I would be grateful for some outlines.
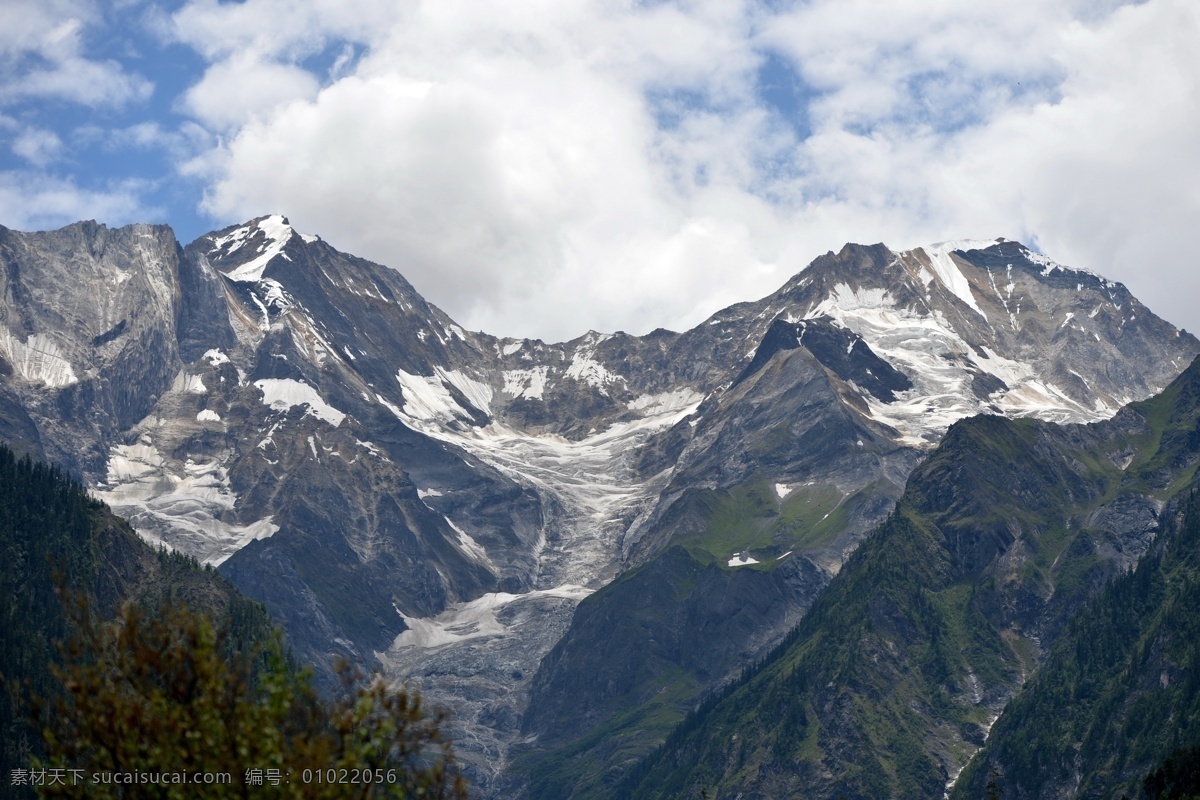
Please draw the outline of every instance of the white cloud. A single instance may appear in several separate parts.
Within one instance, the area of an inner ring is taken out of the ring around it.
[[[222,3],[215,0],[195,0],[186,4],[163,25],[165,35],[191,46],[211,61],[220,61],[241,54],[250,54],[259,59],[295,59],[319,52],[331,40],[369,41],[391,28],[401,14],[401,5],[390,0],[356,0],[351,10],[343,0],[247,0],[237,3]]]
[[[113,225],[118,225],[143,220],[149,211],[140,204],[141,187],[135,182],[126,182],[103,190],[87,189],[70,180],[54,177],[38,171],[20,170],[0,171],[0,218],[5,226],[20,230],[38,230],[56,228],[79,219],[93,219]]]
[[[236,128],[260,116],[268,115],[278,108],[297,100],[310,100],[316,96],[319,85],[315,77],[303,69],[292,65],[258,61],[253,55],[239,54],[211,66],[200,81],[190,88],[183,97],[183,107],[198,120],[216,130]]]
[[[0,6],[0,104],[34,99],[60,99],[90,107],[119,106],[149,98],[154,86],[142,76],[129,72],[116,60],[88,58],[85,53],[83,33],[86,27],[98,25],[101,19],[94,4],[83,0],[10,0]]]
[[[243,126],[226,148],[193,166],[213,170],[207,207],[224,218],[254,215],[253,209],[278,209],[342,247],[396,267],[468,325],[555,337],[576,334],[584,324],[640,330],[673,322],[682,315],[664,306],[664,299],[711,305],[740,297],[708,274],[729,267],[708,257],[714,251],[732,254],[760,274],[751,228],[774,227],[769,207],[736,189],[731,207],[754,206],[751,223],[725,218],[729,182],[739,185],[755,180],[749,161],[760,113],[728,125],[714,114],[698,114],[672,135],[658,130],[642,94],[648,84],[666,89],[700,87],[725,108],[744,104],[756,58],[746,40],[719,10],[690,17],[668,6],[640,14],[598,13],[585,3],[479,9],[440,4],[419,9],[377,41],[349,74],[323,89],[313,102],[295,102]],[[712,188],[696,185],[695,170],[702,163]],[[646,299],[630,303],[629,286],[645,287]],[[647,258],[662,268],[648,273]]]
[[[12,146],[12,151],[17,155],[36,166],[41,167],[57,159],[61,154],[63,147],[63,142],[53,131],[37,128],[27,128],[17,135]]]
[[[1197,6],[1189,0],[1154,0],[1129,8],[1074,0],[988,4],[819,0],[776,14],[751,3],[701,2],[644,7],[601,0],[371,5],[368,25],[346,20],[331,1],[261,0],[224,5],[207,0],[188,4],[173,18],[177,33],[213,64],[185,101],[201,122],[228,135],[186,168],[208,179],[206,209],[229,222],[276,210],[342,248],[393,266],[464,324],[498,333],[564,338],[588,329],[643,331],[661,325],[685,327],[726,303],[770,292],[812,257],[849,240],[907,246],[958,236],[1035,238],[1053,257],[1123,279],[1154,308],[1194,328],[1200,321],[1174,291],[1155,292],[1168,273],[1198,289],[1187,262],[1198,202],[1200,106]],[[803,119],[796,125],[757,94],[757,72],[768,49],[793,65],[800,85]],[[319,87],[311,58],[341,53]]]
[[[1200,330],[1200,277],[1194,247],[1196,221],[1200,215],[1200,103],[1200,53],[1194,45],[1200,26],[1200,6],[1181,0],[1126,7],[1098,26],[1070,25],[1063,37],[1062,58],[1068,69],[1060,102],[1011,111],[963,142],[960,174],[956,195],[980,222],[1010,214],[1058,260],[1087,266],[1124,283],[1153,310],[1192,330]],[[962,185],[974,179],[997,195],[986,203]],[[978,154],[990,154],[990,169]]]

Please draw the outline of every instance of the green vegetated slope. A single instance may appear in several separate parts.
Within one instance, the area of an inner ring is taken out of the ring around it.
[[[695,513],[704,523],[675,537],[672,542],[703,554],[701,558],[714,558],[725,561],[736,554],[743,554],[760,561],[762,569],[769,569],[775,560],[786,554],[806,553],[827,547],[845,528],[845,516],[874,494],[872,485],[846,496],[832,483],[810,483],[794,488],[782,499],[766,480],[758,479],[726,490],[690,489],[681,503],[686,512]]]
[[[1200,443],[1195,424],[1200,411],[1200,365],[1194,364],[1160,396],[1124,410],[1109,422],[1088,426],[1059,426],[1027,420],[980,417],[956,423],[937,450],[913,473],[894,514],[860,546],[786,643],[758,670],[684,722],[652,757],[642,762],[609,796],[656,798],[698,797],[817,798],[937,797],[983,743],[993,719],[1039,668],[1044,654],[1073,629],[1066,624],[1089,599],[1136,562],[1151,546],[1163,520],[1172,517],[1176,499],[1193,484]],[[982,796],[973,783],[964,796]],[[1101,764],[1103,736],[1095,741]],[[1127,716],[1132,726],[1145,716]]]
[[[60,470],[16,455],[0,444],[0,676],[6,684],[0,695],[0,772],[6,784],[12,769],[28,769],[30,755],[39,751],[39,738],[31,729],[20,700],[34,693],[45,697],[55,691],[49,667],[57,658],[56,641],[67,635],[67,615],[56,587],[86,594],[91,607],[103,616],[113,617],[124,603],[131,600],[148,609],[179,604],[210,614],[230,632],[229,646],[242,646],[271,637],[273,628],[262,606],[246,599],[213,570],[200,568],[194,560],[151,550],[129,527]]]

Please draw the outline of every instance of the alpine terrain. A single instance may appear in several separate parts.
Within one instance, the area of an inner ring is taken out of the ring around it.
[[[885,797],[1142,798],[1143,779],[1180,748],[1200,747],[1200,512],[1197,469],[1200,464],[1200,358],[1159,396],[1128,406],[1110,420],[1081,426],[981,416],[955,423],[937,449],[912,474],[894,513],[868,536],[785,643],[684,721],[658,751],[631,770],[610,796],[634,798],[873,798]],[[1190,798],[1191,792],[1148,796]]]
[[[831,615],[884,552],[886,568],[919,577],[951,634],[966,614],[981,614],[996,633],[975,643],[989,658],[933,660],[944,695],[923,694],[907,708],[845,707],[846,732],[867,753],[875,725],[910,733],[924,745],[882,767],[902,785],[941,791],[982,742],[981,735],[1095,584],[1133,564],[1149,547],[1167,496],[1122,493],[1124,469],[1159,452],[1118,435],[1153,437],[1157,417],[1127,412],[1097,426],[1058,428],[1047,423],[1098,423],[1169,386],[1200,350],[1200,342],[1155,316],[1118,284],[1056,263],[1012,240],[950,242],[903,252],[851,244],[819,258],[767,298],[729,307],[687,332],[588,334],[563,344],[467,332],[426,300],[396,271],[350,256],[270,215],[209,234],[182,248],[166,226],[77,224],[49,233],[0,232],[0,437],[18,450],[65,466],[149,541],[209,563],[276,615],[296,653],[327,671],[334,655],[380,666],[453,711],[456,747],[483,797],[597,797],[668,786],[651,765],[667,735],[712,691],[733,692],[744,670],[770,653],[791,652]],[[991,557],[1028,540],[1027,529],[961,495],[975,481],[1024,492],[999,504],[1029,524],[1048,502],[1025,471],[996,465],[1029,447],[1068,501],[1049,544],[1029,545],[1001,568]],[[747,779],[728,753],[709,763],[722,774],[679,773],[680,786],[751,787],[769,797],[783,774],[757,760]],[[857,788],[817,733],[798,734],[799,762],[828,791]],[[789,724],[811,732],[828,664],[788,668],[811,695]],[[988,524],[984,545],[942,526],[938,513]],[[885,640],[844,649],[854,664],[891,662]],[[1056,559],[1082,540],[1098,554],[1064,577]],[[904,622],[879,603],[845,619]],[[955,441],[992,459],[955,461]],[[688,738],[692,754],[716,745]],[[992,592],[969,594],[986,577]]]

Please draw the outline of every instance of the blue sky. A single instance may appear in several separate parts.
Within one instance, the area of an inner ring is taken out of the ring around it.
[[[0,7],[0,224],[19,229],[52,228],[87,217],[115,226],[134,221],[169,222],[184,243],[211,229],[276,211],[342,249],[393,266],[463,324],[499,334],[568,338],[587,330],[685,328],[724,305],[770,292],[817,255],[849,241],[884,242],[897,249],[953,238],[1019,238],[1057,259],[1126,283],[1151,309],[1190,329],[1200,328],[1200,278],[1192,245],[1200,197],[1200,6],[1192,0],[1151,0],[1135,4],[1074,0],[1016,0],[999,4],[922,0],[811,0],[804,2],[529,0],[522,2],[279,0],[149,2],[145,0],[6,0]]]

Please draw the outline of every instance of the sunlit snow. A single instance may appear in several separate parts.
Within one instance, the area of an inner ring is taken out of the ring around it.
[[[515,398],[543,399],[549,367],[540,365],[527,370],[508,370],[503,373],[504,381],[503,392]]]
[[[806,312],[806,317],[828,316],[861,336],[872,351],[914,380],[913,389],[898,393],[895,401],[888,403],[866,394],[864,398],[874,419],[897,430],[906,445],[931,448],[957,419],[999,410],[1010,416],[1033,416],[1058,422],[1088,422],[1111,415],[1110,403],[1086,407],[1069,397],[1058,387],[1039,381],[1030,365],[1000,356],[988,346],[972,347],[955,330],[953,324],[936,308],[931,315],[913,308],[898,306],[891,294],[881,289],[855,289],[843,283],[835,285],[829,297]],[[979,371],[997,377],[1009,387],[982,401],[972,392],[972,381]],[[955,249],[974,249],[991,243],[960,241],[941,245]],[[789,321],[799,321],[792,315],[786,316]]]
[[[0,352],[13,367],[14,371],[24,379],[32,383],[41,383],[50,388],[61,388],[77,383],[78,379],[69,362],[57,344],[48,336],[40,333],[29,336],[27,341],[23,342],[6,329],[0,327]]]
[[[336,427],[344,420],[346,414],[327,404],[312,386],[292,379],[260,379],[254,383],[263,393],[263,403],[276,410],[286,410],[298,405],[307,405],[309,409],[308,413]]]
[[[957,297],[982,316],[986,316],[977,304],[967,280],[951,255],[955,251],[967,251],[975,249],[985,249],[995,244],[995,241],[955,240],[933,244],[921,248],[928,257],[932,269],[941,283]]]
[[[175,392],[184,392],[194,394],[206,394],[208,390],[200,376],[196,375],[190,375],[181,370],[176,376],[170,389]]]
[[[270,537],[280,529],[269,516],[244,525],[227,522],[236,505],[237,495],[230,489],[227,471],[217,460],[198,462],[189,459],[182,465],[166,457],[144,438],[140,442],[111,448],[105,485],[94,490],[94,495],[128,520],[139,534],[150,543],[189,553],[205,564],[218,565],[251,541]]]
[[[452,397],[446,385],[452,386],[464,395],[468,402],[475,408],[486,413],[490,413],[493,390],[485,384],[456,371],[435,367],[435,374],[431,376],[414,375],[401,369],[397,371],[397,379],[401,386],[404,397],[403,416],[428,421],[449,422],[456,419],[470,421],[473,415]]]
[[[281,253],[294,232],[281,215],[274,215],[260,220],[255,227],[266,235],[267,240],[260,248],[259,253],[254,259],[225,274],[231,280],[242,282],[256,282],[260,280],[265,269],[269,262]],[[214,240],[212,252],[223,250],[226,256],[236,252],[254,235],[254,227],[244,226],[228,235]]]
[[[577,602],[588,596],[592,591],[577,585],[566,584],[522,594],[489,593],[468,603],[455,604],[437,617],[426,619],[402,616],[408,628],[396,638],[391,648],[392,654],[407,648],[437,648],[474,639],[510,635],[511,629],[497,618],[497,612],[515,602],[541,597],[563,598]]]
[[[628,408],[648,417],[677,412],[683,409],[693,409],[703,400],[704,395],[687,386],[673,391],[652,395],[641,395],[628,404]]]
[[[206,351],[202,357],[203,360],[207,360],[212,366],[217,366],[229,362],[229,359],[227,355],[219,349],[211,349]]]

